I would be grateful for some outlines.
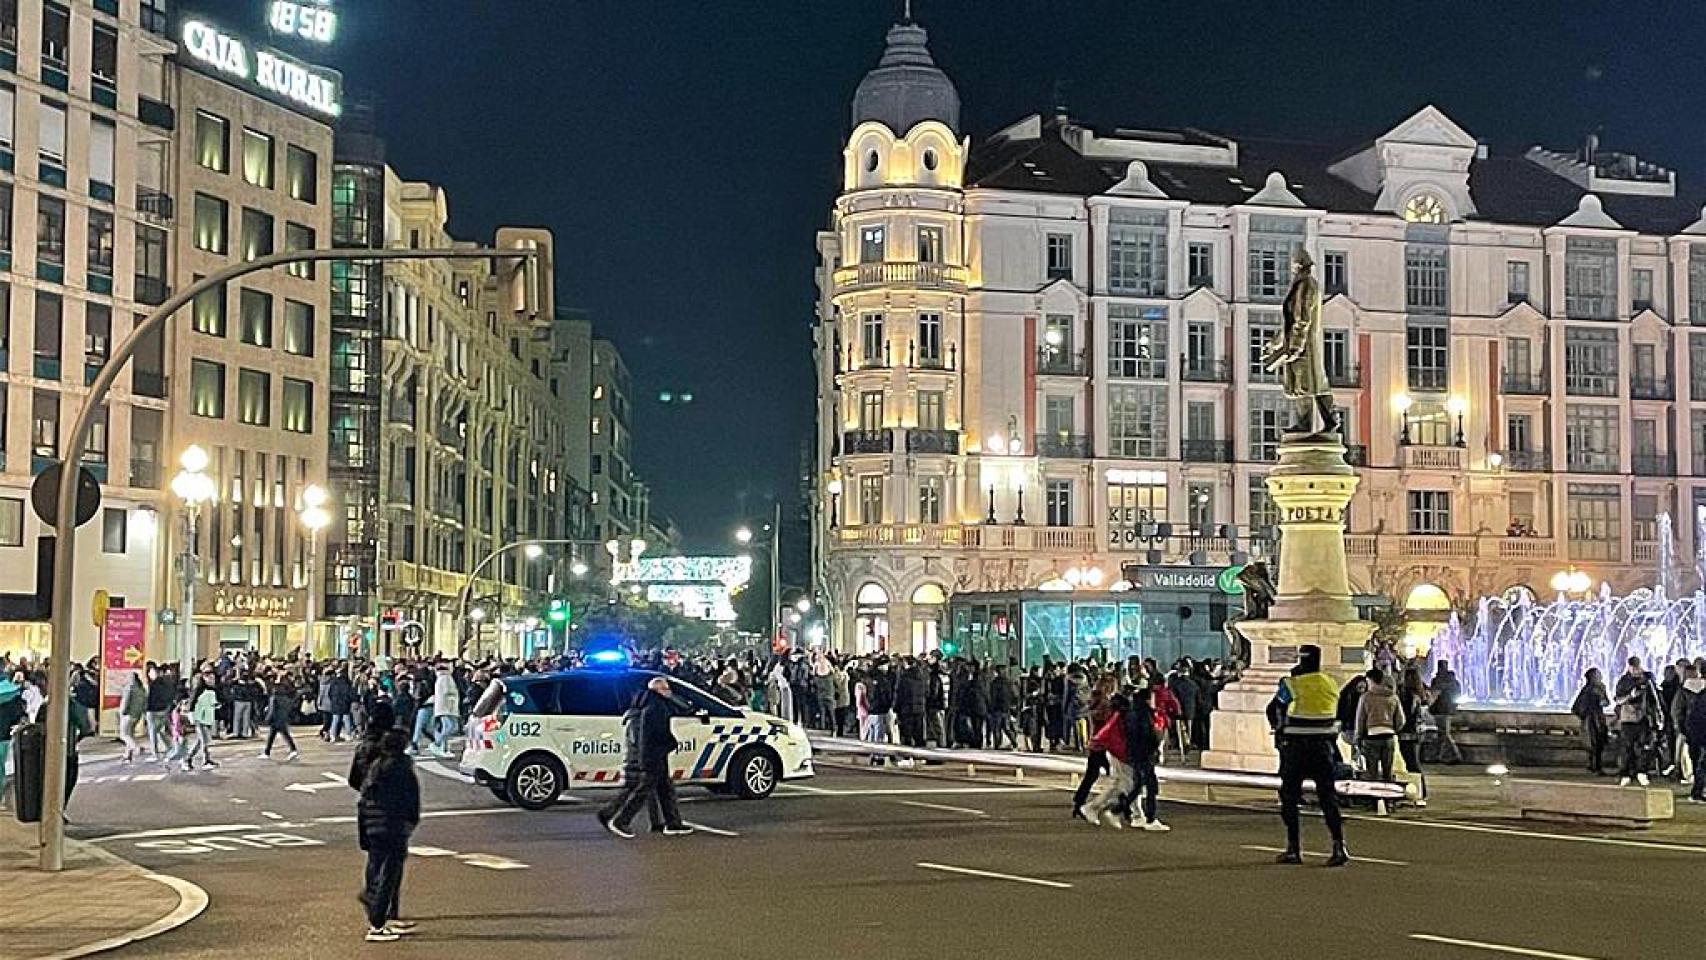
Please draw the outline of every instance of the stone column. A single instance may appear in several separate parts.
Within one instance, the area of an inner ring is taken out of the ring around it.
[[[1323,668],[1341,683],[1363,668],[1367,642],[1375,625],[1359,619],[1350,598],[1343,530],[1343,515],[1359,480],[1344,458],[1344,447],[1336,436],[1284,440],[1279,448],[1280,460],[1265,481],[1281,515],[1281,542],[1277,597],[1267,620],[1239,622],[1238,628],[1251,644],[1251,664],[1239,681],[1223,690],[1212,718],[1210,748],[1201,761],[1203,768],[1272,773],[1279,761],[1265,713],[1280,681],[1297,661],[1299,648],[1307,643],[1321,647]]]

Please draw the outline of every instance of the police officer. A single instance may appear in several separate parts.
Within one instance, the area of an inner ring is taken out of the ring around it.
[[[1321,648],[1304,644],[1299,651],[1299,662],[1282,682],[1268,709],[1268,719],[1276,735],[1280,758],[1280,794],[1282,817],[1287,833],[1287,845],[1277,862],[1284,864],[1301,864],[1299,811],[1303,781],[1312,779],[1327,828],[1332,836],[1333,850],[1326,864],[1333,867],[1342,866],[1349,860],[1342,833],[1342,821],[1335,785],[1338,684],[1321,670]]]

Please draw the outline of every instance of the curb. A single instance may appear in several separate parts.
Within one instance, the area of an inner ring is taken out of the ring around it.
[[[165,916],[127,932],[55,953],[37,956],[30,960],[71,960],[111,951],[157,936],[186,925],[204,912],[209,903],[209,897],[201,887],[181,878],[146,870],[93,844],[75,841],[80,852],[116,866],[121,865],[136,871],[138,875],[168,887],[178,894],[178,905]]]

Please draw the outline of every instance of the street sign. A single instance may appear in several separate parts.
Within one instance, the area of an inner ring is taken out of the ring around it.
[[[37,475],[31,486],[31,504],[38,518],[47,526],[52,528],[57,526],[57,496],[63,467],[62,463],[56,462]],[[101,503],[101,488],[93,473],[85,467],[79,467],[76,494],[75,526],[81,527],[93,518]]]
[[[102,700],[104,708],[110,709],[118,706],[122,694],[134,674],[143,669],[145,658],[146,631],[148,619],[147,609],[138,607],[114,607],[106,610],[102,626]]]
[[[1245,565],[1234,565],[1224,569],[1216,576],[1216,586],[1223,593],[1235,596],[1244,594],[1244,588],[1238,577]]]
[[[107,591],[103,589],[94,590],[92,601],[92,625],[99,629],[105,625],[107,612],[110,605],[110,597]]]

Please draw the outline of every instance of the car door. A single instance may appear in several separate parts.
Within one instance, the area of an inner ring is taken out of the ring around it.
[[[742,736],[747,733],[743,715],[700,690],[682,682],[671,680],[672,688],[677,706],[671,729],[679,745],[671,761],[671,772],[674,779],[692,782],[711,782],[721,780],[734,750],[748,740]]]
[[[550,720],[558,752],[567,767],[570,788],[613,785],[620,782],[623,752],[624,732],[617,689],[619,677],[605,674],[575,672],[562,675],[556,682],[558,711]]]

